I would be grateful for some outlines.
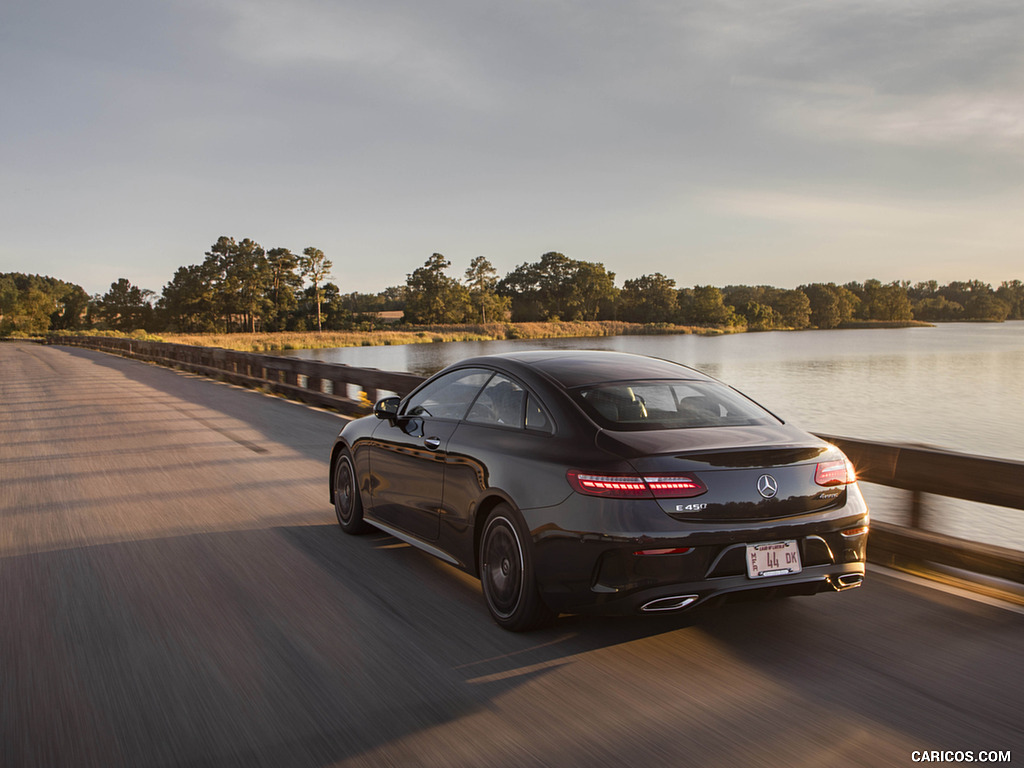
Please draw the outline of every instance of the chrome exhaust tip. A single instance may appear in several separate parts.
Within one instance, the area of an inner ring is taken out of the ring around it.
[[[699,595],[685,595],[659,598],[651,601],[645,604],[641,607],[641,612],[663,612],[680,610],[687,607],[695,602],[699,599]]]
[[[833,588],[837,591],[841,591],[861,586],[864,578],[863,574],[844,574],[835,578],[832,584]]]

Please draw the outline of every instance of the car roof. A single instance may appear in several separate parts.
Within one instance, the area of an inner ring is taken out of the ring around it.
[[[547,349],[495,354],[475,359],[480,362],[495,362],[503,360],[537,370],[567,389],[582,386],[615,382],[666,379],[711,381],[715,379],[696,370],[677,363],[657,358],[620,352],[580,350]]]

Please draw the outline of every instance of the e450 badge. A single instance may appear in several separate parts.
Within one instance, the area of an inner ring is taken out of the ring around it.
[[[704,510],[708,507],[708,503],[690,503],[692,504],[680,505],[676,506],[676,512],[699,511]]]

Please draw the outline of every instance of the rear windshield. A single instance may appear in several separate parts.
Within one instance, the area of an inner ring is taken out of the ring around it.
[[[778,423],[778,419],[755,403],[731,389],[717,382],[660,380],[610,384],[572,389],[572,396],[599,425],[612,430],[649,430],[695,428],[725,426],[745,426]]]

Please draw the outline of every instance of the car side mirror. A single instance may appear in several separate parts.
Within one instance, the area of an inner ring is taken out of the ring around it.
[[[374,406],[373,413],[379,419],[386,419],[392,422],[397,420],[399,406],[401,402],[400,398],[396,396],[380,399]]]

